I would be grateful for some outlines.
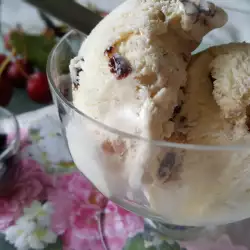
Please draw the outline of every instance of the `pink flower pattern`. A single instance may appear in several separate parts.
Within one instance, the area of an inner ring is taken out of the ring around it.
[[[29,140],[28,139],[28,130],[26,129],[20,129],[20,146],[19,151],[21,151],[27,147],[28,146],[32,144],[33,143]],[[14,136],[15,135],[11,134],[9,135],[8,136],[7,143],[11,142],[13,140]]]
[[[124,210],[105,198],[101,193],[97,191],[87,179],[81,173],[72,173],[74,174],[59,176],[55,181],[55,188],[49,195],[49,201],[51,201],[57,213],[52,218],[52,227],[55,232],[62,235],[65,250],[72,250],[87,249],[103,250],[103,240],[108,245],[110,250],[122,249],[128,237],[130,237],[143,230],[143,222],[142,218],[138,217],[131,213]],[[104,214],[102,219],[101,213]]]
[[[0,197],[0,231],[5,230],[9,226],[14,223],[17,218],[22,214],[23,207],[27,206],[31,204],[33,200],[46,200],[48,192],[52,187],[52,183],[50,177],[42,171],[39,165],[34,161],[30,159],[26,159],[15,162],[17,170],[16,177],[15,181],[13,181],[11,189],[11,196],[7,197]]]
[[[104,228],[104,234],[105,238],[110,250],[122,249],[123,245],[124,246],[127,239],[134,236],[138,233],[143,231],[144,227],[144,223],[142,218],[135,215],[114,204],[113,202],[109,201],[108,202],[106,209],[105,207]]]
[[[53,231],[60,235],[63,242],[63,250],[104,250],[103,244],[107,245],[109,250],[115,250],[122,249],[127,239],[142,231],[144,226],[143,219],[127,211],[108,200],[97,190],[92,185],[81,173],[61,174],[53,176],[46,174],[38,164],[37,162],[31,159],[21,159],[15,164],[18,164],[18,177],[13,184],[12,194],[9,198],[4,197],[0,197],[0,231],[4,230],[14,223],[22,214],[24,207],[30,205],[33,200],[37,200],[42,201],[47,200],[52,202],[55,212],[52,216],[51,226]],[[227,236],[224,236],[217,241],[212,243],[203,239],[192,243],[182,243],[182,246],[190,250],[247,250],[247,248],[239,246],[235,247]],[[21,135],[21,152],[26,150],[31,143],[27,138],[29,134],[24,130]]]

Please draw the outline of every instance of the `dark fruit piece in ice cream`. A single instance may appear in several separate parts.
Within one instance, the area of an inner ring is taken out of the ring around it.
[[[27,91],[30,98],[36,102],[47,104],[45,103],[50,103],[52,99],[51,94],[49,87],[48,80],[46,74],[41,72],[38,72],[31,75],[28,80],[27,87]]]
[[[158,170],[158,175],[159,179],[164,180],[166,181],[170,176],[172,172],[173,167],[175,166],[175,162],[176,154],[173,152],[169,152],[167,153],[166,153],[162,161]]]
[[[10,80],[13,86],[19,88],[24,88],[26,85],[28,76],[33,73],[33,68],[31,64],[26,60],[22,59],[18,59],[10,65],[7,74],[8,72],[8,77]]]
[[[115,74],[116,78],[119,80],[125,78],[131,73],[132,69],[127,59],[116,53],[109,59],[109,63],[110,71],[111,73]]]

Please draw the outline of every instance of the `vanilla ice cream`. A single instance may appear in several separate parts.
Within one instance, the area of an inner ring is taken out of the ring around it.
[[[128,0],[109,15],[95,28],[83,44],[79,52],[79,56],[72,61],[70,67],[76,86],[73,91],[74,105],[87,115],[109,126],[131,134],[151,139],[162,139],[167,138],[173,133],[174,123],[170,120],[174,113],[176,106],[181,102],[182,94],[181,87],[185,86],[186,80],[186,68],[191,56],[191,52],[196,49],[205,34],[215,28],[223,26],[227,19],[226,14],[212,4],[196,4],[192,1],[164,0],[155,1],[149,0]]]
[[[99,23],[83,43],[78,56],[71,61],[70,67],[73,84],[73,106],[98,123],[73,113],[66,126],[66,133],[71,154],[78,168],[108,197],[135,201],[142,206],[150,207],[155,215],[161,215],[169,222],[177,224],[192,225],[218,224],[240,219],[249,216],[250,202],[248,203],[244,192],[250,188],[246,185],[238,184],[241,179],[247,180],[247,176],[242,176],[247,164],[239,171],[240,166],[247,161],[248,156],[245,152],[239,156],[229,152],[200,151],[177,148],[155,146],[147,141],[127,136],[123,132],[147,139],[160,140],[190,144],[217,145],[226,145],[244,141],[248,139],[247,117],[245,111],[248,105],[247,96],[247,68],[239,72],[239,64],[244,59],[246,64],[249,45],[228,45],[220,48],[216,47],[197,55],[190,61],[192,52],[198,47],[204,35],[216,28],[223,26],[227,20],[225,12],[213,4],[193,0],[127,0]],[[235,73],[229,73],[231,67],[235,67]],[[120,133],[109,128],[119,129]],[[233,81],[238,78],[239,85]],[[227,78],[227,85],[222,85]],[[228,62],[229,57],[235,59]],[[224,106],[228,102],[232,106]],[[236,211],[240,213],[235,216]]]
[[[181,157],[181,169],[176,169],[178,177],[165,183],[164,186],[160,186],[157,181],[149,186],[149,196],[150,203],[157,212],[186,225],[211,225],[227,223],[249,217],[250,201],[250,170],[250,154],[246,144],[250,144],[250,139],[247,108],[250,103],[249,93],[250,75],[249,61],[250,44],[229,44],[211,48],[194,56],[191,61],[188,68],[188,78],[182,108],[177,118],[178,123],[176,142],[185,139],[185,143],[210,146],[235,145],[246,146],[245,150],[211,149],[202,150],[175,150],[176,157]]]

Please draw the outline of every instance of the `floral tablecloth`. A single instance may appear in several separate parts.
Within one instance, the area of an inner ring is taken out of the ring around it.
[[[24,250],[29,249],[66,250],[139,250],[143,249],[156,250],[179,250],[183,249],[192,250],[249,250],[250,243],[241,239],[234,231],[238,232],[241,237],[243,231],[246,235],[247,225],[243,230],[242,224],[236,224],[224,234],[214,240],[200,239],[194,242],[176,242],[159,235],[145,227],[143,219],[117,206],[99,193],[82,174],[78,172],[71,158],[61,133],[60,124],[54,108],[50,107],[36,113],[32,112],[18,117],[21,129],[22,141],[16,167],[18,168],[18,178],[12,183],[11,196],[0,198],[0,228],[4,240],[1,249],[17,249]],[[228,235],[233,235],[233,239]]]

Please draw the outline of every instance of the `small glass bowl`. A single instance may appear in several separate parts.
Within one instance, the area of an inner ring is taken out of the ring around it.
[[[13,186],[13,182],[17,176],[17,164],[15,164],[16,157],[15,157],[18,151],[20,144],[20,134],[18,122],[15,116],[10,112],[6,109],[0,107],[0,196],[9,196],[12,191],[11,188]]]

